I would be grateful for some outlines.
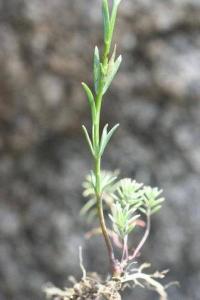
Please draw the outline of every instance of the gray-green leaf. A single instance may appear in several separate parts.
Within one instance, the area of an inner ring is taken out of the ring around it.
[[[85,126],[83,124],[82,127],[85,134],[86,139],[88,143],[90,149],[93,156],[95,156],[95,154],[92,143],[87,130]]]
[[[106,124],[103,130],[101,139],[100,148],[100,155],[103,155],[103,153],[106,147],[112,136],[116,130],[118,128],[119,124],[117,124],[108,132],[107,133],[108,124]]]
[[[88,103],[91,109],[91,111],[93,122],[95,119],[96,113],[96,109],[94,97],[92,93],[92,92],[88,86],[88,85],[83,82],[82,81],[82,85],[86,93],[88,101]]]
[[[146,215],[147,213],[146,209],[142,207],[139,207],[139,211],[140,211],[144,214]]]
[[[118,7],[121,1],[122,0],[114,0],[113,3],[113,7],[111,16],[110,21],[110,38],[112,38],[115,25],[117,15]]]
[[[113,65],[112,69],[110,69],[106,77],[105,78],[105,82],[103,90],[103,94],[105,94],[110,85],[114,78],[120,66],[122,60],[122,56],[120,55],[117,59]]]
[[[87,202],[82,208],[80,211],[80,215],[85,215],[90,209],[94,207],[96,203],[96,200],[97,199],[93,198],[88,201]]]
[[[104,39],[105,43],[109,42],[110,30],[110,16],[109,11],[108,0],[103,0],[102,10],[103,14],[104,30]]]
[[[161,209],[161,207],[163,206],[159,205],[155,207],[151,210],[150,214],[151,212],[151,215],[157,212]]]
[[[100,59],[100,57],[98,47],[95,47],[94,56],[94,68],[93,66],[94,70],[94,84],[96,95],[98,92],[99,84],[101,72]]]

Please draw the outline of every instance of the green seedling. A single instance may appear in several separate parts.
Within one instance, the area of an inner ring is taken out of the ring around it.
[[[119,126],[119,123],[109,130],[107,123],[103,128],[102,132],[100,132],[100,126],[103,100],[110,86],[118,71],[122,61],[122,56],[120,55],[116,58],[117,47],[112,45],[113,35],[115,27],[118,10],[121,0],[113,0],[111,9],[107,0],[102,0],[103,30],[104,28],[104,43],[102,51],[96,46],[94,52],[94,65],[93,70],[94,80],[94,84],[93,88],[89,88],[84,82],[83,87],[86,93],[91,113],[91,134],[89,134],[87,129],[83,126],[84,131],[93,159],[94,168],[84,183],[84,196],[89,197],[88,201],[83,208],[81,212],[83,214],[88,213],[89,219],[98,215],[101,232],[104,238],[110,263],[110,270],[112,277],[120,278],[128,274],[126,271],[137,259],[146,241],[149,236],[151,224],[151,216],[159,211],[165,198],[161,197],[162,191],[157,188],[146,186],[129,178],[119,180],[116,174],[102,170],[102,157],[113,135]],[[143,236],[139,243],[134,250],[130,251],[128,243],[130,234],[140,225],[145,227]],[[115,254],[114,248],[117,244],[121,249],[121,259],[117,258]],[[109,211],[108,215],[111,221],[112,228],[107,228],[105,215]],[[159,289],[155,288],[157,290],[162,291],[163,297],[167,297],[163,287]],[[164,275],[159,273],[161,277]],[[115,243],[116,239],[119,242]]]
[[[156,188],[150,187],[129,178],[119,179],[119,172],[113,172],[102,170],[102,158],[114,134],[120,125],[118,124],[111,128],[106,123],[101,131],[101,118],[103,102],[107,92],[118,71],[122,61],[122,56],[117,54],[117,48],[112,42],[120,0],[114,0],[109,2],[108,0],[102,0],[103,31],[104,31],[102,51],[96,46],[94,50],[93,69],[93,87],[89,87],[86,83],[82,83],[87,99],[91,114],[91,127],[89,130],[84,126],[82,126],[93,162],[93,169],[86,178],[83,184],[84,190],[83,195],[88,199],[81,211],[81,215],[87,215],[87,219],[91,220],[98,215],[99,227],[92,230],[89,235],[102,234],[107,250],[110,266],[110,280],[103,285],[101,284],[93,286],[93,280],[87,274],[82,263],[82,255],[80,255],[80,265],[83,272],[83,277],[79,285],[82,295],[77,295],[77,287],[69,291],[49,290],[47,294],[51,296],[59,296],[58,299],[99,299],[98,295],[105,296],[103,299],[121,299],[120,292],[126,286],[139,286],[155,290],[160,295],[160,299],[167,300],[167,294],[164,287],[157,279],[165,277],[166,271],[148,274],[143,271],[151,265],[144,263],[138,266],[138,260],[142,249],[150,234],[151,222],[151,217],[161,209],[164,199],[161,195],[163,191]],[[133,238],[134,234],[138,227],[144,231],[138,244],[133,246],[130,242]],[[85,290],[85,286],[91,286],[91,290],[95,291],[95,295],[83,296]]]

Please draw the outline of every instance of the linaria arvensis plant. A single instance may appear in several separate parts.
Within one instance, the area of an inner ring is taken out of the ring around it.
[[[109,130],[107,123],[100,134],[100,124],[103,100],[106,93],[119,69],[122,59],[120,54],[116,59],[116,45],[112,50],[112,42],[118,9],[121,0],[113,0],[111,11],[107,0],[102,0],[103,23],[104,35],[104,44],[102,54],[96,45],[94,52],[93,75],[94,86],[92,90],[86,83],[82,83],[84,89],[87,97],[91,113],[91,124],[92,132],[90,136],[88,130],[83,126],[84,133],[94,162],[94,169],[87,178],[84,184],[85,189],[84,196],[90,196],[90,199],[82,209],[82,213],[90,212],[98,215],[101,231],[105,241],[110,262],[110,269],[113,277],[121,277],[130,264],[135,261],[148,237],[150,232],[151,216],[160,210],[164,198],[160,196],[162,190],[144,185],[128,178],[118,180],[116,174],[102,171],[101,166],[102,157],[112,137],[119,125],[117,124]],[[146,217],[146,227],[144,235],[136,248],[129,253],[128,244],[128,239],[129,235],[136,227],[140,222],[141,213]],[[105,221],[104,208],[108,196],[110,200],[109,204],[111,212],[109,215],[112,223],[112,231],[107,228]],[[122,250],[121,260],[117,259],[114,253],[113,245],[117,244]]]
[[[165,277],[166,271],[152,273],[154,274],[145,273],[144,269],[149,268],[151,264],[145,263],[139,266],[137,261],[143,247],[150,233],[151,221],[151,217],[160,210],[164,199],[161,195],[163,191],[156,188],[150,187],[129,178],[121,179],[118,178],[118,172],[110,172],[102,170],[101,165],[103,155],[113,135],[118,128],[119,124],[110,129],[107,123],[101,132],[100,128],[102,106],[106,93],[119,69],[122,59],[122,55],[116,56],[116,46],[112,45],[113,34],[114,32],[119,5],[122,0],[112,0],[112,7],[108,0],[102,0],[102,8],[104,37],[103,39],[104,43],[102,51],[96,46],[94,50],[93,69],[93,88],[91,88],[85,83],[81,83],[86,94],[91,114],[91,130],[86,129],[86,127],[82,126],[89,148],[93,161],[94,168],[86,178],[83,184],[85,197],[89,198],[81,211],[82,216],[87,214],[87,218],[91,219],[97,214],[100,227],[92,230],[87,236],[102,233],[106,245],[110,266],[111,279],[104,285],[100,284],[94,288],[91,279],[84,269],[82,262],[82,257],[80,254],[80,265],[83,271],[83,277],[81,282],[73,289],[62,291],[53,287],[46,289],[46,293],[50,297],[56,296],[60,299],[99,299],[99,295],[103,296],[103,299],[121,299],[120,292],[125,286],[139,286],[149,288],[155,290],[159,295],[162,300],[167,300],[167,294],[164,287],[157,279]],[[129,237],[139,225],[143,228],[144,233],[139,242],[134,248],[129,248]],[[105,214],[109,217],[111,228],[107,228]],[[95,295],[89,292],[89,285],[95,291]],[[116,247],[121,253],[120,257],[116,255]],[[87,285],[87,294],[85,287]]]

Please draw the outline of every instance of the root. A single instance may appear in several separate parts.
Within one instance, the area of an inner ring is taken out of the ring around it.
[[[44,288],[44,291],[46,295],[47,299],[62,300],[117,300],[121,300],[121,296],[120,296],[119,292],[121,289],[121,283],[114,280],[111,280],[105,283],[104,284],[98,276],[98,275],[94,273],[81,280],[80,282],[74,284],[73,288],[67,288],[63,290],[57,288],[52,286],[48,286]]]
[[[160,300],[168,300],[166,289],[157,279],[161,279],[165,277],[167,271],[160,272],[156,272],[152,274],[148,274],[143,272],[144,269],[150,267],[150,264],[144,264],[137,268],[132,269],[129,273],[125,273],[121,278],[115,278],[108,280],[105,283],[96,273],[86,274],[84,267],[83,270],[83,276],[80,282],[75,282],[73,288],[66,288],[62,290],[53,286],[46,286],[44,289],[47,299],[60,300],[122,300],[120,293],[127,287],[129,288],[138,286],[156,291],[159,294]]]
[[[164,286],[158,281],[155,279],[160,278],[160,279],[164,278],[168,270],[166,270],[162,272],[158,272],[158,271],[152,274],[147,274],[143,272],[143,270],[150,267],[151,265],[146,263],[137,268],[131,270],[131,273],[125,274],[121,281],[124,284],[131,284],[135,286],[138,286],[156,291],[159,295],[160,296],[160,300],[166,300],[168,299],[166,291],[166,287]]]
[[[43,289],[46,295],[47,299],[56,300],[122,300],[120,293],[127,287],[131,288],[137,286],[153,290],[159,294],[160,300],[166,300],[168,299],[166,291],[167,286],[163,286],[157,279],[163,279],[168,271],[167,270],[160,272],[156,272],[152,274],[144,273],[144,269],[150,268],[150,264],[145,263],[137,268],[130,268],[131,264],[127,266],[126,270],[122,276],[118,278],[112,278],[104,282],[97,273],[87,273],[83,264],[82,252],[82,248],[80,246],[79,251],[79,255],[80,267],[82,271],[82,278],[79,283],[74,279],[70,281],[74,284],[71,288],[60,289],[51,285],[48,285]]]

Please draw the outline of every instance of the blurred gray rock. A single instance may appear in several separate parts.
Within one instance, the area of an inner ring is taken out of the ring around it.
[[[107,263],[105,249],[101,239],[95,238],[88,241],[84,240],[84,234],[90,227],[78,214],[83,203],[81,183],[85,175],[91,167],[91,161],[81,134],[80,125],[90,123],[85,96],[79,83],[83,80],[92,83],[91,73],[93,45],[101,43],[101,27],[100,1],[78,0],[0,0],[0,7],[0,178],[0,299],[5,300],[45,299],[40,287],[49,281],[61,286],[66,285],[68,275],[79,277],[78,246],[83,245],[85,264],[88,270],[107,274]],[[170,268],[169,281],[180,280],[180,288],[173,287],[169,289],[169,300],[198,300],[200,292],[199,282],[200,276],[200,241],[199,237],[200,219],[199,183],[200,177],[200,39],[200,2],[196,0],[139,0],[123,0],[121,7],[116,37],[119,51],[123,53],[123,65],[105,102],[103,122],[120,122],[121,126],[105,156],[104,165],[106,169],[121,169],[121,176],[131,176],[148,184],[157,185],[163,188],[167,200],[162,211],[154,219],[151,237],[144,250],[142,261],[151,261],[155,268],[162,269]],[[154,293],[148,294],[141,290],[125,293],[124,299],[156,299]]]

